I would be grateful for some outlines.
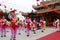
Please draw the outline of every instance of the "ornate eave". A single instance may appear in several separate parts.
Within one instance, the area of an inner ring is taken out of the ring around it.
[[[60,3],[60,0],[53,0],[49,1],[45,1],[44,3],[48,5],[55,4],[56,3]]]
[[[54,11],[59,11],[60,10],[60,6],[56,8],[53,10],[45,9],[41,10],[37,10],[36,13],[44,13]]]
[[[54,7],[54,10],[51,10],[47,8],[42,5],[33,5],[33,8],[38,11],[35,12],[40,13],[42,13],[54,11],[60,10],[60,1],[58,0],[54,0],[52,1],[40,2],[43,3],[44,3],[50,7],[53,7],[51,5],[55,6]],[[59,5],[58,6],[58,4],[59,4]]]
[[[57,3],[60,3],[60,1],[56,0],[52,0],[54,1],[47,1],[43,2],[47,5],[49,5],[53,4],[53,5]],[[37,8],[44,7],[40,4],[39,6],[39,4],[37,5],[33,5],[31,6],[35,9],[39,9]],[[41,3],[43,3],[42,1]]]

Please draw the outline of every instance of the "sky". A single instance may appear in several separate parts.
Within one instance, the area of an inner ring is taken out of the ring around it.
[[[0,6],[0,9],[3,9],[4,10],[4,6],[3,5],[6,5],[8,7],[5,9],[10,10],[11,7],[12,9],[16,9],[17,11],[23,11],[23,12],[31,12],[33,9],[35,11],[32,7],[32,5],[37,5],[37,3],[36,0],[0,0],[0,4],[2,4],[2,6]],[[40,3],[42,0],[39,1],[38,3]],[[20,14],[20,15],[22,15]],[[19,16],[19,15],[18,16]],[[22,17],[22,16],[21,16]]]
[[[0,4],[5,5],[7,6],[6,10],[7,8],[9,11],[10,8],[17,9],[18,11],[22,10],[20,11],[27,12],[32,12],[30,11],[35,9],[32,8],[32,5],[36,5],[37,4],[36,0],[0,0]],[[39,4],[41,1],[43,0],[40,0]],[[2,9],[3,9],[3,8],[2,7]]]

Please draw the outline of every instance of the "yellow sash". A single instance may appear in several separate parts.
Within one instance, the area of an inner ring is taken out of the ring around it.
[[[5,25],[9,25],[8,26],[12,23],[9,21],[5,23],[7,24]]]

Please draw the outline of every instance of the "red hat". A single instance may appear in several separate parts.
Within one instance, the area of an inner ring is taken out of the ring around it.
[[[10,11],[10,13],[15,13],[16,12],[15,8],[14,10]]]
[[[0,10],[0,15],[3,14],[2,10],[1,12]]]

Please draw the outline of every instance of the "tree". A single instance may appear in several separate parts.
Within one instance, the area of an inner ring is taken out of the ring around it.
[[[3,15],[9,22],[10,20],[8,17],[9,13],[5,12],[4,11]]]

